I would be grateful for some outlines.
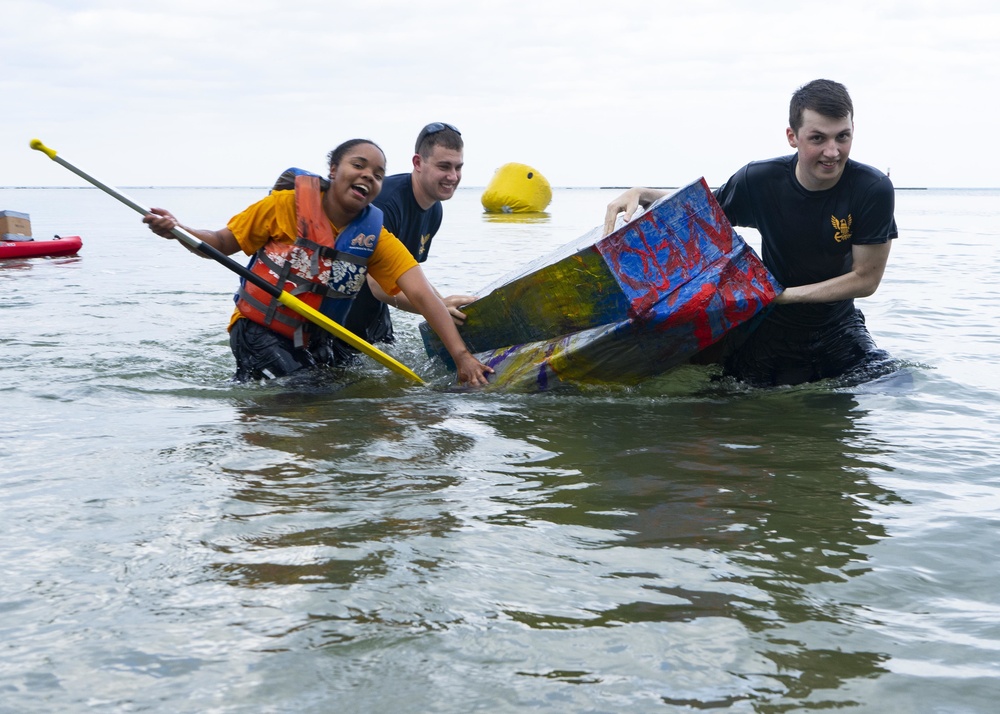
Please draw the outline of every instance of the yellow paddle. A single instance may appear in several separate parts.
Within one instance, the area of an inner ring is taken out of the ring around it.
[[[395,372],[420,384],[424,381],[407,367],[289,293],[278,288],[182,228],[176,226],[171,233],[191,248],[213,259],[279,300],[279,302]],[[39,139],[32,139],[29,147],[43,153],[53,160],[144,216],[150,213],[149,209],[136,202],[121,192],[103,183],[57,155],[56,151],[46,146]]]

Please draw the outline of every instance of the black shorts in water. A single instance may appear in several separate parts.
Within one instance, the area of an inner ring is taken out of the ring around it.
[[[243,318],[236,321],[230,332],[230,345],[238,367],[233,380],[240,382],[281,377],[305,368],[328,367],[346,363],[355,358],[354,354],[328,333],[318,328],[312,330],[306,348],[296,348],[292,340],[276,333],[270,329],[251,320]]]
[[[865,325],[864,317],[860,310],[856,310],[845,320],[818,330],[797,330],[776,324],[765,315],[733,331],[730,335],[723,366],[723,374],[757,386],[793,385],[825,379],[857,375],[861,382],[891,371],[891,356],[876,346]]]

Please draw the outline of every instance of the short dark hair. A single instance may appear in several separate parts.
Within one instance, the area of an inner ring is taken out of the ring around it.
[[[356,146],[363,144],[369,144],[373,146],[381,152],[385,159],[385,154],[381,147],[372,140],[356,138],[348,140],[344,142],[328,153],[328,166],[331,170],[340,163],[347,151]]]
[[[854,115],[853,104],[845,85],[826,79],[816,79],[802,86],[793,93],[789,109],[789,126],[796,134],[803,124],[803,114],[806,109],[814,111],[827,118],[838,119]]]
[[[424,127],[418,135],[415,145],[415,152],[425,158],[429,157],[436,145],[455,151],[462,151],[464,147],[464,142],[459,131],[454,126],[439,122],[435,122]]]

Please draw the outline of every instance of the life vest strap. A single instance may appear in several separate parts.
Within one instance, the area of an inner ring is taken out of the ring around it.
[[[359,256],[346,252],[338,250],[336,248],[319,244],[305,238],[298,238],[295,244],[313,251],[317,255],[332,261],[340,261],[362,266],[366,265],[369,261],[368,257]],[[313,262],[317,260],[314,257]]]
[[[280,304],[276,297],[272,297],[265,313],[265,324],[270,324],[275,317],[276,311]],[[291,270],[291,263],[287,260],[284,265],[279,269],[278,274],[277,286],[280,288],[285,285],[288,276]]]
[[[277,298],[270,297],[269,302],[263,302],[257,299],[242,287],[238,293],[238,297],[265,316],[266,322],[262,323],[269,326],[271,322],[278,322],[293,327],[301,323],[301,318],[287,316],[281,312],[273,309],[279,304]]]
[[[291,263],[287,260],[280,264],[273,259],[265,252],[261,252],[258,256],[258,260],[273,273],[278,276],[277,285],[294,296],[298,297],[304,294],[314,293],[326,297],[332,297],[341,294],[327,286],[290,273]],[[292,288],[288,289],[285,284],[290,284]]]

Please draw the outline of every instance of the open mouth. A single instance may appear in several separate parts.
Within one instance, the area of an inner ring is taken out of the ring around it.
[[[359,193],[364,197],[367,197],[370,191],[370,187],[362,184],[355,184],[351,186],[353,190]]]

